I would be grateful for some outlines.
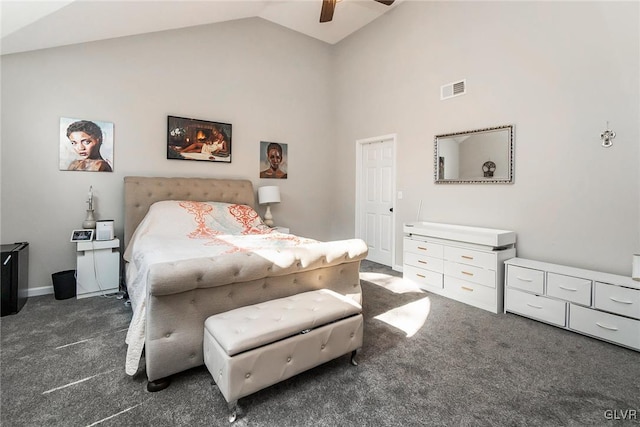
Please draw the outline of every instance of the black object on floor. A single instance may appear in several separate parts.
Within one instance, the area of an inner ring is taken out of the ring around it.
[[[27,301],[28,273],[29,243],[25,242],[11,244],[1,245],[1,260],[2,264],[1,269],[1,316],[18,313]]]
[[[62,300],[72,298],[76,296],[76,285],[75,270],[67,270],[51,274],[52,278],[54,290],[55,300]]]

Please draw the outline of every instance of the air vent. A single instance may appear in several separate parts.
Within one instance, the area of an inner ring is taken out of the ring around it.
[[[442,100],[466,94],[466,79],[458,81],[441,86],[441,100]]]

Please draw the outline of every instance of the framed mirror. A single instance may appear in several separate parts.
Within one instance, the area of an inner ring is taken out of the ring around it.
[[[514,125],[508,125],[495,127],[454,133],[435,135],[434,176],[436,184],[457,183],[513,183]]]

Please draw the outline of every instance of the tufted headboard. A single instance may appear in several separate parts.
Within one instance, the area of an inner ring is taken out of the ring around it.
[[[249,205],[255,208],[255,195],[251,181],[235,179],[143,177],[127,176],[124,180],[124,204],[125,214],[124,243],[126,248],[133,233],[148,211],[149,207],[157,201],[168,200],[214,201]]]

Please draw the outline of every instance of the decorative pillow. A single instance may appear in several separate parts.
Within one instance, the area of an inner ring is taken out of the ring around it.
[[[153,204],[143,221],[148,229],[153,229],[155,234],[164,230],[170,235],[183,232],[190,238],[210,238],[218,235],[233,234],[264,234],[271,233],[272,229],[265,225],[256,211],[248,205],[244,205],[215,202],[175,201],[161,201]]]

